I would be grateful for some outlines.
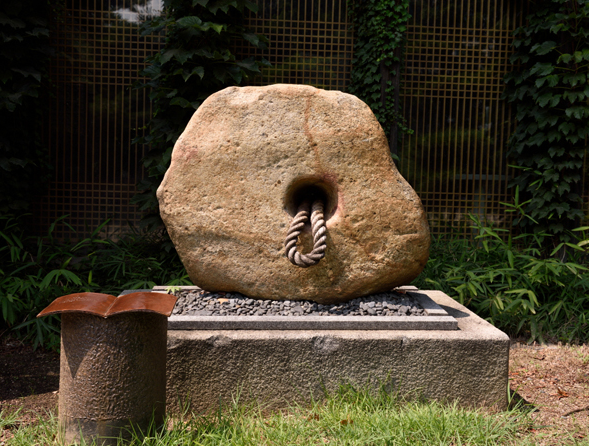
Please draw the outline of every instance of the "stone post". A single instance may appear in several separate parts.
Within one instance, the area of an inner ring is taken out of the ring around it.
[[[143,433],[152,427],[157,428],[163,424],[165,413],[166,390],[167,317],[171,314],[177,298],[166,293],[146,292],[140,290],[117,296],[93,292],[75,293],[57,298],[36,317],[41,317],[53,314],[61,314],[61,347],[59,403],[59,438],[62,443],[69,444],[83,440],[87,443],[95,441],[97,445],[116,445],[119,437],[130,437],[132,432]]]
[[[84,313],[62,313],[61,358],[59,402],[59,429],[61,440],[66,444],[79,441],[82,437],[88,443],[94,440],[101,445],[116,445],[118,436],[128,437],[132,429],[146,432],[152,419],[157,427],[161,425],[165,416],[166,386],[166,349],[167,317],[157,313],[129,312],[106,318]]]

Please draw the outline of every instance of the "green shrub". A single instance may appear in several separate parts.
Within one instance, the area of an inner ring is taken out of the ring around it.
[[[440,237],[434,241],[430,258],[423,273],[414,283],[421,288],[440,289],[511,335],[529,333],[531,340],[543,341],[548,337],[574,342],[589,342],[589,227],[582,227],[569,232],[570,241],[559,245],[547,256],[542,248],[555,236],[543,233],[527,233],[511,236],[508,231],[483,225],[478,218],[471,216],[477,235],[473,240]],[[0,215],[0,334],[10,330],[20,337],[31,340],[34,344],[55,347],[59,344],[59,319],[55,316],[36,320],[35,315],[57,297],[75,292],[88,291],[116,294],[125,289],[151,288],[155,285],[191,285],[187,275],[172,245],[162,250],[162,237],[152,232],[144,233],[133,231],[115,241],[102,239],[99,234],[107,222],[100,226],[87,238],[77,243],[58,242],[52,235],[56,224],[68,224],[64,217],[53,223],[45,237],[27,236],[22,228],[22,218]],[[516,204],[510,210],[520,213],[520,218],[531,218],[522,211],[524,204]]]
[[[249,32],[243,25],[243,18],[247,10],[257,12],[256,4],[248,0],[221,0],[217,1],[203,0],[163,0],[164,14],[150,19],[141,26],[142,34],[153,34],[165,31],[165,41],[161,51],[146,59],[147,67],[141,74],[148,79],[140,86],[149,88],[154,112],[148,127],[149,133],[135,142],[148,145],[149,151],[142,161],[149,175],[137,185],[142,192],[133,198],[133,202],[142,210],[147,212],[142,223],[151,228],[161,227],[156,191],[170,163],[173,146],[196,110],[208,96],[227,87],[240,85],[260,73],[260,68],[270,65],[264,58],[241,58],[235,49],[241,45],[249,45],[258,49],[266,49],[267,38]]]
[[[415,283],[419,287],[440,289],[498,327],[513,335],[529,333],[530,341],[537,340],[543,342],[548,337],[571,342],[587,342],[589,338],[589,274],[588,263],[589,227],[581,227],[569,232],[569,242],[558,244],[549,255],[544,254],[546,246],[550,246],[555,236],[547,233],[523,233],[512,237],[507,230],[484,225],[477,217],[471,216],[477,234],[474,240],[441,237],[434,240],[431,255],[425,270]],[[519,218],[532,219],[522,211],[527,203],[516,204],[509,209],[519,213]],[[569,250],[562,250],[565,245]]]
[[[65,217],[56,220],[50,227],[46,236],[38,237],[27,235],[23,228],[24,215],[19,217],[9,215],[0,217],[0,334],[11,331],[21,338],[31,340],[35,347],[39,345],[54,348],[59,345],[59,317],[53,316],[37,319],[36,315],[57,297],[77,292],[89,291],[116,294],[125,289],[152,288],[155,284],[168,285],[187,285],[191,284],[174,249],[161,250],[162,242],[152,233],[131,232],[116,241],[102,239],[99,234],[108,222],[103,223],[87,238],[75,243],[60,242],[53,237],[53,231],[57,224],[68,224]]]

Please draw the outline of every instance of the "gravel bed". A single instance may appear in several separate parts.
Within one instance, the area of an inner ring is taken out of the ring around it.
[[[199,291],[179,291],[174,293],[178,298],[177,302],[172,314],[186,316],[346,316],[424,316],[426,311],[409,295],[391,291],[354,299],[344,303],[322,305],[311,301],[288,301],[260,300],[249,298],[238,293],[213,293],[215,292]]]

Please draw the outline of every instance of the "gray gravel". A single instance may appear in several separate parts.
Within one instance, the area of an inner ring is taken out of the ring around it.
[[[251,299],[238,293],[215,293],[202,291],[179,291],[173,294],[179,297],[172,314],[187,316],[292,316],[340,316],[344,315],[357,316],[422,316],[426,314],[423,309],[410,295],[393,292],[387,292],[354,299],[346,303],[330,304],[324,305],[309,301],[283,301]]]

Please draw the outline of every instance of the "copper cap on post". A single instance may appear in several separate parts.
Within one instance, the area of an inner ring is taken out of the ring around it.
[[[106,318],[113,315],[128,312],[151,312],[160,314],[169,317],[173,310],[177,297],[166,293],[154,292],[137,292],[124,295],[118,297],[102,293],[84,292],[62,296],[56,299],[36,316],[41,317],[53,314],[74,312],[90,314]]]
[[[167,317],[172,313],[177,297],[159,292],[137,292],[116,297],[108,294],[84,292],[59,297],[40,313],[37,317],[61,313],[61,345],[59,407],[59,439],[64,444],[78,443],[83,439],[88,443],[94,441],[100,446],[117,445],[119,437],[128,437],[131,425],[136,432],[147,432],[151,424],[162,427],[165,415],[166,392]]]

